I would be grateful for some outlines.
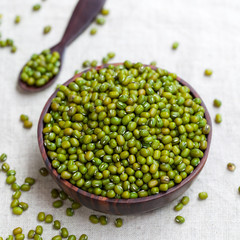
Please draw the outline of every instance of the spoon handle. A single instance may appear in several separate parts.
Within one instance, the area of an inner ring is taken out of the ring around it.
[[[102,8],[106,0],[79,0],[79,1],[76,6],[69,22],[61,41],[59,44],[63,47],[67,46],[68,45],[80,34],[86,29]]]

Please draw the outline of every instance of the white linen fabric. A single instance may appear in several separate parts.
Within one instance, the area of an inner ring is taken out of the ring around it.
[[[5,174],[0,171],[0,236],[7,237],[15,227],[22,226],[25,234],[39,224],[36,218],[39,211],[53,214],[55,219],[60,219],[63,225],[69,229],[70,234],[75,234],[79,237],[82,233],[86,233],[90,239],[107,240],[157,239],[168,240],[174,239],[197,240],[208,239],[215,240],[229,240],[240,239],[240,196],[238,192],[240,167],[239,161],[240,111],[240,77],[239,73],[240,65],[240,0],[167,0],[108,0],[106,6],[110,11],[110,15],[106,17],[106,25],[98,27],[98,33],[92,37],[89,32],[94,23],[66,49],[61,72],[55,84],[44,91],[33,94],[25,94],[17,88],[17,79],[20,69],[33,53],[52,46],[60,40],[72,11],[77,1],[61,0],[49,0],[41,2],[42,8],[37,12],[33,12],[31,8],[37,1],[0,0],[0,13],[3,17],[0,29],[3,38],[13,38],[18,48],[16,54],[11,54],[8,48],[0,49],[0,153],[7,152],[9,165],[17,171],[17,182],[22,183],[27,176],[35,177],[37,181],[30,191],[22,194],[21,201],[26,201],[30,208],[20,216],[12,215],[10,206],[12,190],[5,182]],[[214,122],[215,113],[222,113],[223,123],[218,125],[213,122],[213,137],[209,156],[206,165],[197,179],[185,193],[191,200],[180,212],[175,212],[173,208],[180,198],[160,209],[149,213],[131,216],[123,216],[124,222],[122,228],[116,228],[113,223],[117,216],[109,216],[109,224],[105,226],[91,224],[88,219],[90,214],[100,214],[84,207],[76,211],[73,217],[66,216],[65,210],[71,203],[65,203],[64,207],[56,210],[52,206],[51,189],[57,186],[51,177],[42,177],[38,171],[43,165],[37,142],[37,124],[42,108],[58,84],[64,82],[73,76],[74,71],[81,68],[81,63],[87,59],[100,61],[110,50],[116,52],[116,56],[112,62],[122,62],[127,59],[135,62],[139,61],[147,64],[155,59],[160,67],[176,73],[193,86],[204,100]],[[23,113],[27,114],[33,122],[33,127],[29,130],[23,129],[19,116]],[[42,224],[44,228],[43,239],[50,239],[59,233],[50,225]],[[183,215],[187,221],[180,226],[174,222],[175,215]],[[201,190],[208,192],[209,198],[204,201],[198,201],[198,194]],[[223,103],[220,109],[213,108],[213,98],[219,98]],[[226,167],[228,162],[234,162],[237,167],[235,172],[229,172]],[[41,33],[46,25],[52,25],[52,31],[46,36]],[[209,77],[204,76],[204,71],[207,67],[213,69],[213,75]],[[18,26],[14,24],[15,15],[20,15],[22,19]],[[179,48],[175,51],[170,48],[175,40],[179,42]]]

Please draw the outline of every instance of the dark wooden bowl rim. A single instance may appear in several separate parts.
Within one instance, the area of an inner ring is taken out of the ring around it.
[[[166,196],[176,191],[183,186],[191,181],[195,179],[195,178],[199,173],[202,169],[206,162],[208,155],[210,147],[212,135],[212,125],[210,116],[205,104],[199,95],[190,84],[185,81],[179,77],[177,77],[177,81],[186,86],[190,88],[191,94],[195,97],[200,98],[202,101],[201,105],[205,108],[205,117],[207,121],[211,128],[207,138],[208,145],[206,150],[204,151],[204,155],[199,164],[189,176],[188,176],[180,183],[171,188],[166,192],[161,192],[157,194],[141,198],[129,199],[112,199],[105,197],[99,196],[85,191],[77,187],[66,180],[61,178],[57,171],[52,167],[51,162],[47,156],[45,148],[43,144],[43,136],[42,132],[43,128],[43,117],[48,111],[51,104],[52,99],[55,97],[58,90],[55,91],[48,100],[43,109],[39,120],[38,127],[38,142],[42,157],[46,165],[52,173],[60,183],[61,185],[65,185],[65,187],[69,188],[82,195],[96,200],[101,201],[118,204],[124,204],[135,203],[146,202]],[[90,70],[88,69],[80,73],[79,73],[63,84],[61,84],[66,86],[80,76],[85,72]],[[94,69],[98,70],[106,67],[110,64],[106,64],[104,65],[98,66]],[[143,65],[145,66],[149,66],[156,71],[157,67],[149,65]],[[113,66],[123,65],[123,63],[114,63]]]

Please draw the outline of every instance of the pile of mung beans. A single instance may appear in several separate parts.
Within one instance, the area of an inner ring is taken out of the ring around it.
[[[126,60],[123,65],[116,66],[110,65],[99,70],[91,69],[77,78],[67,86],[60,86],[55,98],[53,98],[49,111],[44,117],[44,126],[43,131],[45,148],[52,165],[63,178],[85,191],[110,198],[122,198],[126,199],[144,197],[166,191],[179,183],[189,175],[199,163],[207,146],[207,135],[211,129],[204,117],[205,110],[201,105],[201,100],[192,96],[188,87],[180,84],[177,80],[177,75],[158,68],[155,70],[140,63],[134,64]]]
[[[24,67],[21,74],[21,80],[27,84],[27,85],[32,86],[40,87],[44,85],[55,76],[58,74],[61,63],[60,60],[60,54],[57,52],[52,52],[48,49],[45,50],[40,53],[42,54],[33,54],[31,58]]]

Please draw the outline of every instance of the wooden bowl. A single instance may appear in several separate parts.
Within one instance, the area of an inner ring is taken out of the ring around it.
[[[42,132],[43,128],[43,119],[44,115],[48,112],[51,104],[52,99],[55,97],[58,90],[56,90],[48,100],[44,107],[39,120],[38,127],[38,142],[42,157],[47,169],[61,189],[76,201],[91,209],[110,214],[122,215],[137,214],[146,212],[154,210],[160,208],[177,198],[185,192],[190,186],[196,178],[201,171],[206,162],[208,155],[210,147],[212,134],[212,125],[210,116],[206,107],[203,101],[201,105],[205,108],[205,117],[211,129],[207,137],[208,144],[207,148],[204,152],[204,155],[199,164],[190,175],[186,178],[179,184],[171,188],[166,192],[161,192],[157,194],[146,197],[133,199],[110,199],[106,197],[98,196],[94,194],[89,193],[73,185],[66,180],[62,179],[55,169],[52,167],[51,162],[48,157],[43,142],[43,136]],[[198,93],[185,81],[178,77],[177,79],[181,84],[189,87],[193,96],[201,99],[202,100]],[[71,82],[88,70],[84,70],[86,71],[79,73],[63,84],[67,86]],[[108,65],[103,65],[95,68],[98,70]],[[156,70],[156,67],[150,66],[152,69]],[[121,63],[116,63],[115,66],[123,64]]]

